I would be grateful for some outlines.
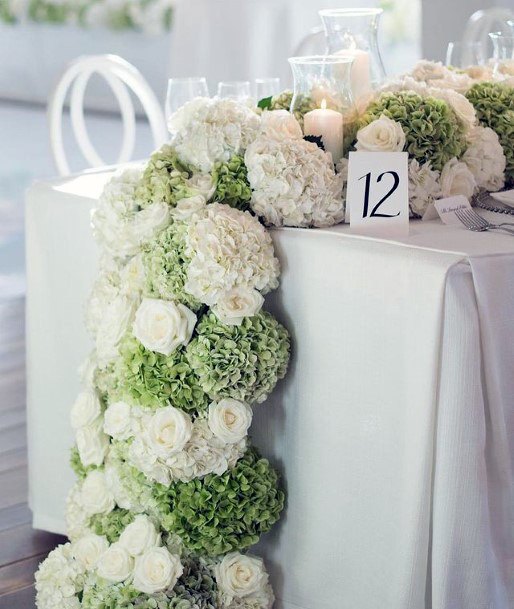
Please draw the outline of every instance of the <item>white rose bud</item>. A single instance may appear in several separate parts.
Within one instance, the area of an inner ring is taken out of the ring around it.
[[[87,391],[79,394],[72,407],[70,416],[71,424],[74,429],[90,425],[101,415],[101,407],[100,402],[96,393],[92,391]]]
[[[188,221],[197,216],[205,209],[206,203],[206,198],[202,195],[195,195],[195,196],[178,200],[176,206],[172,209],[171,213],[174,219],[181,221]]]
[[[71,545],[74,558],[87,570],[92,570],[96,565],[99,559],[108,548],[109,544],[105,537],[94,534],[87,534]]]
[[[103,553],[98,562],[97,567],[97,574],[102,578],[114,583],[125,581],[132,575],[134,568],[134,560],[129,554],[125,548],[118,543],[114,543]]]
[[[162,300],[145,298],[137,310],[133,327],[133,335],[148,349],[168,356],[181,345],[185,345],[190,341],[197,319],[195,314],[184,305]]]
[[[114,509],[115,505],[113,495],[108,487],[104,473],[98,470],[93,470],[88,474],[83,483],[80,493],[80,502],[86,513],[90,515],[101,513],[109,513]]]
[[[136,242],[140,243],[149,240],[159,231],[165,228],[170,222],[170,212],[169,205],[164,202],[157,202],[136,213],[132,224],[130,230]]]
[[[261,119],[261,130],[267,137],[279,140],[283,140],[284,138],[301,139],[303,138],[303,132],[296,118],[291,113],[286,110],[276,110],[274,111],[268,111],[263,113]]]
[[[268,578],[262,559],[256,557],[233,552],[225,556],[221,562],[215,568],[215,573],[216,579],[219,589],[229,597],[243,598],[260,590],[266,585]]]
[[[128,525],[121,534],[118,542],[127,550],[130,555],[135,556],[142,554],[147,549],[160,545],[160,535],[152,521],[145,515],[138,515],[131,524]]]
[[[463,195],[469,200],[473,195],[476,185],[475,178],[467,166],[464,162],[459,162],[455,157],[445,164],[442,171],[440,180],[442,196],[447,197],[459,195]]]
[[[215,436],[227,444],[237,443],[246,436],[252,420],[252,411],[249,405],[231,398],[228,398],[216,403],[211,403],[209,407],[208,418],[208,424],[210,429]]]
[[[150,594],[172,588],[174,587],[178,579],[182,575],[183,569],[179,557],[173,555],[166,549],[162,547],[148,549],[143,555],[137,558],[134,573],[133,585],[135,589],[144,593]]]
[[[264,301],[263,297],[258,290],[238,287],[232,289],[223,295],[212,309],[215,314],[221,322],[230,325],[240,325],[245,317],[250,317],[255,315],[260,311]]]
[[[406,140],[402,125],[383,114],[380,118],[359,130],[357,134],[357,142],[355,148],[360,151],[383,152],[390,152],[401,151],[404,149]]]
[[[103,433],[102,420],[99,419],[89,426],[79,428],[76,433],[76,442],[81,462],[85,466],[95,465],[98,466],[103,463],[109,447],[109,439],[107,435]]]
[[[131,410],[130,406],[126,402],[120,401],[109,405],[104,414],[104,419],[103,428],[106,434],[118,440],[125,440],[129,438],[133,435],[132,431]]]
[[[170,406],[169,407],[159,408],[151,418],[148,426],[147,433],[148,443],[155,454],[164,458],[182,450],[191,437],[192,433],[192,422],[190,417],[184,412],[174,407]]]

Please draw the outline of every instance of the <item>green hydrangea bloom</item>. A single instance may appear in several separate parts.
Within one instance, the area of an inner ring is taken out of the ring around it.
[[[71,449],[70,462],[71,468],[79,479],[79,480],[83,480],[89,472],[93,470],[98,469],[98,466],[94,465],[87,466],[87,467],[82,464],[78,450],[76,446]]]
[[[196,312],[202,307],[201,303],[183,289],[187,278],[187,267],[190,261],[185,252],[186,248],[187,223],[175,221],[157,235],[154,241],[148,243],[144,250],[143,261],[145,269],[146,283],[145,295],[180,302]]]
[[[198,378],[188,361],[182,348],[178,349],[169,356],[161,354],[148,350],[131,334],[127,333],[120,343],[120,358],[116,361],[115,371],[117,383],[117,387],[111,399],[120,399],[136,405],[153,408],[161,407],[169,402],[174,406],[188,412],[198,412],[207,408],[209,402],[208,397],[203,391]]]
[[[106,514],[96,514],[91,517],[89,523],[89,528],[98,535],[105,536],[110,543],[116,542],[125,528],[134,520],[135,514],[127,510],[117,507],[115,507],[112,511]]]
[[[187,483],[177,482],[168,487],[157,484],[153,487],[161,510],[161,524],[164,529],[179,536],[186,548],[192,552],[214,556],[237,550],[241,550],[255,544],[263,533],[267,532],[278,519],[284,505],[284,492],[278,488],[278,475],[266,459],[261,458],[255,449],[249,449],[233,469],[221,475],[209,474],[201,480],[196,479]]]
[[[300,94],[296,101],[296,108],[294,114],[295,117],[303,128],[303,118],[305,114],[316,108],[315,102],[308,96],[302,95]],[[272,98],[269,110],[279,110],[284,109],[288,111],[290,110],[293,97],[293,92],[289,90],[286,90]]]
[[[251,403],[264,401],[274,388],[277,382],[285,376],[289,358],[290,344],[288,332],[271,314],[262,311],[257,315],[245,318],[240,326],[231,326],[221,323],[213,313],[208,313],[201,318],[196,329],[197,335],[186,348],[187,358],[192,368],[198,376],[200,385],[206,394],[213,400],[229,397]]]
[[[247,177],[247,169],[242,156],[238,155],[234,155],[227,163],[217,163],[212,174],[213,181],[216,185],[216,190],[211,202],[221,202],[243,211],[249,209],[249,202],[252,196],[252,192]]]
[[[475,108],[479,122],[482,126],[489,127],[498,135],[507,160],[506,171],[506,177],[507,183],[512,184],[514,179],[514,88],[500,82],[484,82],[475,84],[465,95]]]
[[[413,92],[407,91],[402,91],[394,93],[390,92],[381,94],[378,99],[371,103],[366,112],[359,122],[360,129],[377,119],[383,114],[401,124],[406,136],[406,148],[410,157],[415,159],[422,164],[430,161],[433,169],[440,170],[453,157],[460,158],[466,149],[467,145],[465,137],[464,127],[460,124],[454,112],[445,101],[431,97],[423,97]]]
[[[180,199],[192,196],[196,193],[187,186],[187,181],[192,175],[192,169],[180,160],[175,150],[172,146],[165,144],[160,149],[153,153],[145,169],[139,185],[136,190],[136,197],[140,203],[141,207],[145,207],[155,202],[166,202],[172,206]]]

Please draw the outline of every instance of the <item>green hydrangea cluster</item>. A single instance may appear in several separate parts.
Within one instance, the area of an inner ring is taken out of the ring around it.
[[[234,155],[227,163],[220,163],[215,166],[212,176],[216,187],[212,202],[221,202],[243,211],[249,209],[249,202],[252,196],[251,188],[247,176],[247,169],[242,156],[238,155]]]
[[[78,450],[75,445],[71,450],[70,460],[70,464],[72,469],[76,475],[79,480],[83,480],[87,475],[91,471],[99,467],[95,465],[87,466],[87,467],[82,464]]]
[[[115,365],[116,387],[111,400],[123,400],[135,405],[153,408],[161,407],[170,401],[177,408],[190,412],[198,412],[207,408],[209,402],[208,397],[202,389],[198,378],[187,359],[183,349],[178,349],[169,356],[161,354],[148,350],[131,334],[127,333],[121,342],[119,348],[120,356]]]
[[[229,397],[251,403],[264,401],[274,388],[277,382],[285,376],[289,359],[290,343],[288,332],[271,314],[262,311],[257,315],[245,318],[240,326],[231,326],[221,323],[213,313],[204,314],[196,328],[197,335],[186,348],[187,359],[192,369],[198,376],[200,385],[205,393],[213,400]]]
[[[106,514],[96,514],[91,517],[89,523],[89,528],[98,535],[105,536],[110,543],[116,542],[125,528],[134,520],[135,514],[125,509],[115,507],[112,511]]]
[[[278,475],[266,459],[261,458],[255,449],[249,449],[234,468],[221,475],[210,474],[202,479],[196,479],[187,483],[177,482],[168,487],[156,484],[154,488],[161,512],[161,524],[165,530],[179,535],[186,549],[195,553],[215,556],[229,552],[246,548],[256,543],[261,535],[269,530],[278,519],[284,505],[284,492],[278,488]]]
[[[173,207],[178,200],[192,196],[196,193],[188,187],[187,181],[193,174],[192,169],[182,162],[172,146],[165,144],[150,157],[135,193],[137,199],[140,203],[141,207],[145,207],[153,203],[165,201]]]
[[[196,312],[202,307],[201,303],[183,289],[187,278],[187,267],[190,261],[186,253],[186,243],[187,223],[175,221],[157,235],[154,241],[148,243],[144,250],[143,261],[145,269],[146,283],[145,296],[154,297],[180,302]]]
[[[484,82],[475,84],[465,95],[475,108],[479,122],[483,126],[491,128],[498,136],[507,160],[506,169],[506,180],[508,184],[514,184],[514,88],[500,82]]]
[[[315,102],[308,96],[300,94],[296,99],[294,115],[303,128],[303,118],[305,114],[316,108]],[[284,109],[288,111],[290,110],[293,98],[293,91],[287,90],[279,94],[272,97],[269,110],[279,110]]]
[[[431,97],[423,97],[413,92],[406,91],[382,93],[377,100],[373,101],[360,121],[359,129],[378,119],[383,114],[399,123],[405,132],[406,140],[406,148],[410,157],[415,159],[422,164],[430,161],[433,169],[440,170],[453,157],[460,158],[467,148],[464,128],[459,122],[454,112],[445,101]]]
[[[101,580],[95,577],[90,577],[86,582],[82,596],[81,609],[133,609],[140,606],[135,604],[137,600],[141,597],[141,594],[131,586],[123,583],[113,583]],[[154,604],[153,609],[166,609],[166,606]]]

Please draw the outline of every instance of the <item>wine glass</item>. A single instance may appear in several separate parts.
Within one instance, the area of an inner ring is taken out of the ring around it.
[[[259,78],[255,79],[255,98],[257,102],[263,99],[276,95],[280,94],[280,78],[276,77],[270,77],[266,78]]]
[[[482,42],[449,42],[446,55],[446,66],[450,66],[463,69],[473,65],[484,65],[486,62],[486,53],[484,45]]]
[[[250,81],[221,81],[218,83],[217,96],[221,99],[230,99],[238,101],[247,101],[251,96],[250,85]]]
[[[170,78],[168,82],[165,110],[166,118],[167,122],[171,116],[181,107],[186,103],[197,97],[209,97],[207,82],[205,77],[187,77],[183,78]]]

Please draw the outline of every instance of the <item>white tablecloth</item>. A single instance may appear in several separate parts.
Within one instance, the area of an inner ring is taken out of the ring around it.
[[[253,432],[255,443],[283,472],[289,500],[283,521],[260,544],[271,569],[280,609],[508,609],[514,605],[514,238],[499,234],[475,234],[435,222],[415,222],[402,243],[352,236],[347,226],[314,231],[288,229],[272,232],[283,268],[281,288],[269,299],[270,306],[292,333],[294,354],[289,374],[268,403],[257,408]],[[75,369],[90,349],[82,324],[83,304],[95,273],[96,252],[88,227],[88,215],[109,173],[101,172],[35,186],[29,191],[27,213],[30,499],[35,526],[62,533],[65,495],[74,478],[66,462],[73,439],[67,415],[79,387]]]

